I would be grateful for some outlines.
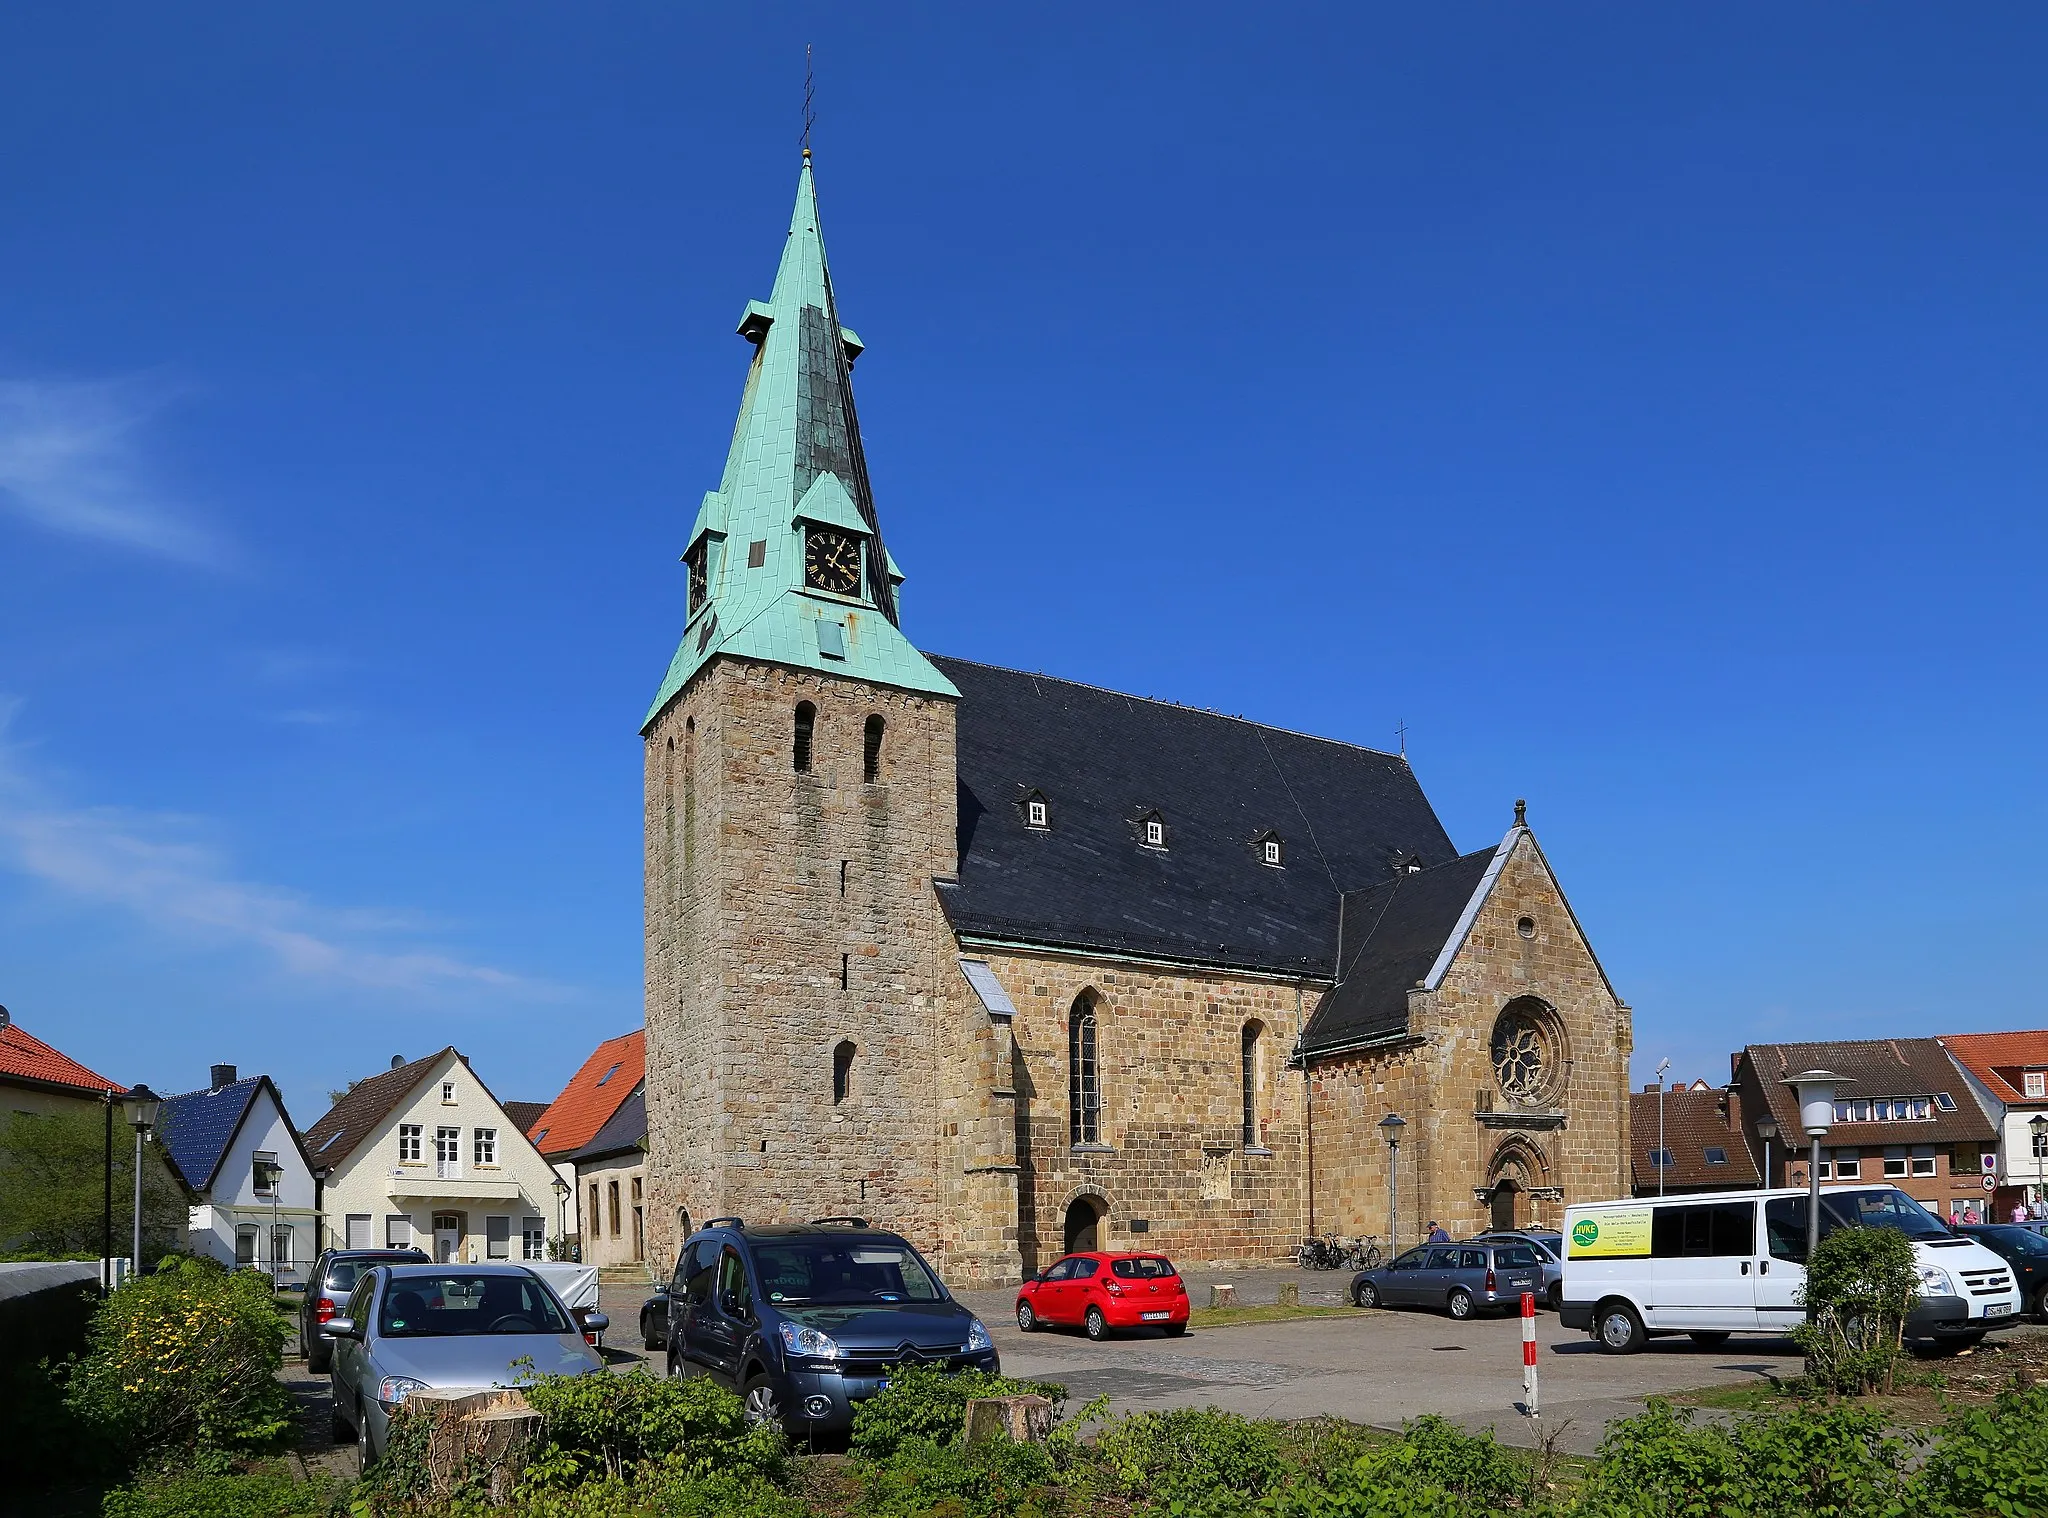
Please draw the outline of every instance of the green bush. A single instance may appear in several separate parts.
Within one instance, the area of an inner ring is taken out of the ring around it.
[[[274,1447],[295,1429],[295,1404],[288,1390],[276,1379],[289,1326],[271,1302],[268,1281],[248,1273],[230,1273],[209,1262],[184,1259],[173,1268],[130,1281],[99,1304],[89,1330],[87,1351],[68,1376],[67,1400],[72,1410],[125,1460],[145,1463],[195,1451],[254,1451]]]
[[[1958,1518],[1962,1515],[1993,1514],[2008,1518],[2048,1513],[2048,1386],[2002,1394],[1991,1408],[1958,1411],[1945,1422],[1935,1447],[1913,1485],[1909,1511],[1932,1518]]]
[[[902,1439],[886,1461],[866,1466],[858,1511],[874,1518],[924,1518],[928,1515],[945,1515],[949,1518],[1006,1518],[1010,1515],[1043,1510],[1047,1502],[1057,1502],[1058,1470],[1045,1446],[999,1439],[984,1441],[969,1449],[924,1438]]]
[[[1286,1470],[1276,1426],[1212,1408],[1138,1412],[1115,1420],[1098,1430],[1094,1451],[1118,1489],[1129,1495],[1144,1495],[1157,1505],[1212,1503],[1220,1497],[1256,1498],[1270,1490]]]
[[[1265,1507],[1278,1518],[1478,1518],[1502,1512],[1527,1510],[1533,1506],[1533,1481],[1528,1460],[1499,1446],[1491,1432],[1473,1436],[1438,1416],[1426,1416],[1407,1426],[1401,1439],[1365,1453],[1330,1472],[1326,1480],[1284,1488]]]
[[[784,1443],[777,1429],[752,1427],[738,1398],[704,1378],[663,1379],[638,1368],[625,1375],[544,1376],[523,1387],[529,1404],[543,1416],[542,1445],[527,1469],[531,1484],[564,1487],[597,1475],[619,1478],[656,1459],[671,1479],[718,1471],[741,1476],[767,1475],[779,1467]]]
[[[1802,1297],[1809,1317],[1792,1335],[1806,1354],[1806,1377],[1815,1387],[1858,1395],[1879,1389],[1890,1392],[1903,1351],[1904,1324],[1920,1293],[1913,1243],[1904,1234],[1889,1228],[1851,1227],[1824,1236],[1807,1265]]]
[[[185,1473],[148,1480],[108,1493],[101,1508],[103,1518],[326,1518],[347,1513],[346,1487],[327,1478],[302,1481],[287,1472],[259,1472],[205,1475]]]
[[[1057,1384],[1024,1382],[975,1370],[949,1374],[939,1366],[905,1368],[891,1375],[889,1387],[856,1405],[849,1446],[854,1454],[870,1460],[887,1459],[904,1441],[916,1439],[944,1445],[958,1443],[963,1434],[966,1403],[975,1399],[1032,1394],[1046,1397],[1053,1405],[1056,1418],[1065,1404],[1065,1389]]]

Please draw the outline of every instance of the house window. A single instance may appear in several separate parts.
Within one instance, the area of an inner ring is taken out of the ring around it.
[[[400,1124],[399,1129],[399,1159],[401,1163],[419,1163],[422,1159],[422,1146],[423,1126],[418,1124]]]
[[[1908,1156],[1905,1148],[1887,1148],[1883,1157],[1883,1177],[1888,1178],[1902,1178],[1908,1175]]]
[[[530,1261],[544,1260],[546,1256],[545,1230],[544,1221],[538,1217],[527,1217],[522,1222],[522,1259]]]
[[[806,700],[795,708],[793,751],[793,770],[798,773],[809,773],[812,769],[813,740],[816,714],[816,707]]]
[[[254,1226],[237,1228],[235,1239],[235,1259],[237,1266],[252,1266],[256,1263],[258,1243],[258,1231]]]
[[[1144,840],[1147,847],[1158,849],[1164,849],[1166,845],[1165,827],[1163,821],[1157,818],[1148,818],[1143,825]]]
[[[510,1259],[510,1235],[512,1219],[508,1216],[487,1216],[486,1221],[487,1259]]]
[[[1915,1097],[1910,1100],[1910,1120],[1921,1121],[1933,1120],[1933,1101],[1928,1097]]]
[[[1917,1177],[1933,1177],[1936,1173],[1935,1150],[1930,1146],[1918,1146],[1912,1152],[1910,1159],[1910,1174]]]
[[[2048,1128],[2032,1132],[2032,1154],[2036,1160],[2048,1159]]]
[[[276,1196],[276,1178],[278,1174],[277,1156],[271,1152],[257,1151],[252,1156],[252,1182],[255,1193],[260,1197],[269,1198]]]
[[[1262,860],[1267,865],[1277,867],[1283,865],[1283,850],[1281,842],[1276,838],[1268,838],[1262,842]]]
[[[1826,1157],[1830,1151],[1822,1150],[1822,1156],[1816,1165],[1817,1179],[1824,1181],[1832,1179],[1832,1162]]]
[[[1843,1180],[1860,1179],[1860,1154],[1856,1151],[1834,1151],[1835,1178]],[[1824,1170],[1822,1178],[1827,1178]]]
[[[863,777],[866,784],[879,782],[883,738],[885,727],[884,720],[879,714],[871,714],[866,720],[864,727],[863,756]]]
[[[413,1225],[410,1215],[386,1215],[386,1247],[392,1249],[405,1249],[413,1246]]]
[[[614,1062],[599,1079],[596,1084],[601,1087],[607,1083],[618,1072],[622,1062]]]
[[[294,1264],[294,1228],[289,1225],[276,1225],[271,1230],[271,1265],[277,1269],[288,1269]]]
[[[1100,1092],[1097,1059],[1097,1025],[1094,1005],[1085,992],[1073,1005],[1070,1015],[1070,1141],[1074,1146],[1100,1143]]]
[[[850,1094],[850,1081],[851,1069],[856,1052],[856,1045],[850,1041],[842,1041],[834,1048],[832,1068],[832,1100],[835,1105],[843,1103]]]
[[[2024,1075],[2024,1095],[2036,1098],[2048,1095],[2048,1072],[2038,1071],[2026,1071]]]
[[[437,1171],[443,1175],[459,1174],[461,1162],[461,1130],[453,1126],[439,1126],[436,1131],[436,1159]]]
[[[1667,1149],[1657,1148],[1649,1151],[1649,1163],[1651,1168],[1661,1170],[1675,1168],[1675,1159],[1672,1152]]]
[[[1026,814],[1027,826],[1042,829],[1049,827],[1049,811],[1047,802],[1041,798],[1033,798],[1026,802]]]
[[[533,1135],[532,1141],[537,1147],[546,1139],[547,1135],[550,1130],[547,1128],[542,1128]]]
[[[607,1182],[608,1226],[611,1237],[617,1238],[621,1231],[620,1187],[616,1179]]]
[[[1718,1146],[1709,1146],[1704,1151],[1704,1161],[1709,1166],[1725,1166],[1728,1162],[1726,1148]]]
[[[496,1165],[496,1128],[480,1127],[473,1130],[473,1142],[474,1162],[480,1166]]]
[[[367,1214],[348,1214],[345,1218],[343,1238],[343,1247],[350,1249],[367,1249],[371,1247],[372,1216]]]
[[[1241,1058],[1240,1063],[1242,1143],[1246,1149],[1261,1147],[1258,1128],[1258,1096],[1260,1080],[1260,1039],[1263,1025],[1254,1021],[1245,1024],[1241,1031]]]
[[[600,1188],[594,1181],[589,1188],[589,1228],[593,1238],[601,1235],[600,1201]]]
[[[452,1106],[456,1101],[456,1086],[454,1080],[448,1080],[441,1083],[441,1103]]]
[[[1935,1094],[1935,1102],[1939,1112],[1952,1113],[1957,1110],[1956,1103],[1951,1093],[1945,1092],[1940,1092]]]

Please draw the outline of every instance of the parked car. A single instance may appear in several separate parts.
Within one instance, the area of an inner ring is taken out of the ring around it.
[[[1421,1246],[1410,1250],[1385,1265],[1360,1272],[1352,1279],[1351,1296],[1359,1307],[1427,1306],[1462,1320],[1484,1311],[1519,1309],[1521,1294],[1538,1292],[1543,1278],[1535,1250],[1529,1240],[1480,1240]]]
[[[352,1438],[365,1471],[385,1451],[390,1418],[412,1393],[427,1389],[511,1385],[527,1374],[600,1374],[605,1365],[551,1287],[531,1270],[512,1264],[378,1264],[363,1270],[348,1298],[346,1313],[331,1318],[322,1328],[333,1347],[331,1378],[334,1433],[338,1443]],[[600,1334],[608,1324],[601,1314],[590,1314],[584,1327]]]
[[[301,1347],[311,1373],[324,1374],[330,1369],[333,1342],[322,1335],[323,1325],[341,1312],[362,1271],[377,1263],[415,1263],[427,1261],[427,1255],[417,1248],[396,1249],[343,1249],[323,1251],[317,1258],[307,1275],[307,1285],[299,1312]]]
[[[2048,1235],[2034,1227],[2015,1224],[1955,1225],[1953,1232],[1973,1239],[2004,1259],[2011,1268],[2020,1293],[2023,1311],[2031,1313],[2037,1320],[2048,1321]]]
[[[858,1218],[826,1219],[807,1224],[756,1226],[735,1218],[714,1219],[684,1242],[671,1283],[643,1308],[643,1338],[648,1338],[648,1319],[659,1313],[669,1375],[703,1375],[739,1393],[754,1421],[778,1423],[794,1436],[806,1438],[850,1429],[854,1404],[884,1388],[893,1370],[912,1364],[998,1372],[999,1357],[985,1324],[955,1299],[909,1241]]]
[[[1540,1270],[1542,1283],[1538,1293],[1539,1302],[1554,1311],[1562,1305],[1563,1252],[1561,1235],[1533,1230],[1500,1230],[1477,1235],[1477,1242],[1526,1242],[1535,1250]]]
[[[1183,1281],[1169,1260],[1158,1254],[1135,1252],[1084,1252],[1066,1256],[1020,1285],[1014,1307],[1019,1328],[1029,1333],[1043,1326],[1081,1326],[1089,1338],[1100,1341],[1116,1330],[1155,1326],[1176,1337],[1186,1332],[1191,1304]]]

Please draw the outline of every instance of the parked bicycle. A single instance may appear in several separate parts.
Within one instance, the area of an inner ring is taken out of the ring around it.
[[[1334,1234],[1305,1237],[1295,1252],[1300,1268],[1316,1270],[1371,1269],[1381,1262],[1383,1255],[1377,1238],[1364,1237],[1348,1241]]]

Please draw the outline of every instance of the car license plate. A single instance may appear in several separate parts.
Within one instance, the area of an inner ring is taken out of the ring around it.
[[[1159,1311],[1146,1311],[1141,1314],[1141,1319],[1145,1321],[1155,1321],[1164,1320],[1170,1317],[1170,1311],[1161,1310]]]

